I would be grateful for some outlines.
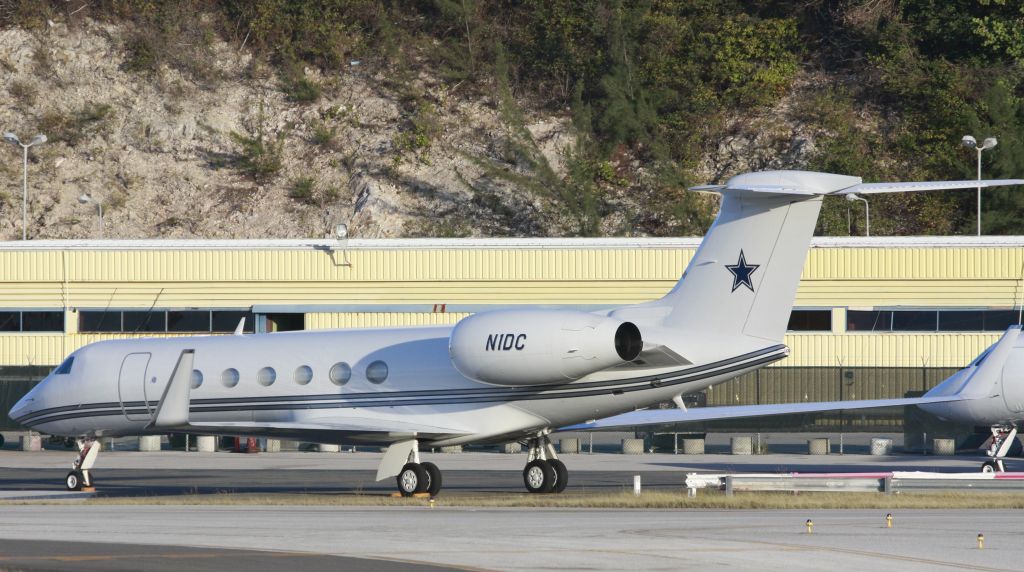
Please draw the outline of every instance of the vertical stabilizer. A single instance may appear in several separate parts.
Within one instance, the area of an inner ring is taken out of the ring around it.
[[[672,308],[662,325],[671,328],[720,335],[744,335],[780,342],[783,338],[821,205],[822,195],[859,184],[861,180],[857,177],[803,172],[764,172],[738,176],[731,179],[726,187],[715,188],[723,197],[719,214],[677,285],[659,304],[668,303]]]

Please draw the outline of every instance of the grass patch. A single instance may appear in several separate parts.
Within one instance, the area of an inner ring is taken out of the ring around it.
[[[650,491],[636,497],[629,491],[610,493],[565,493],[558,495],[536,495],[525,493],[463,494],[441,495],[436,500],[437,507],[594,509],[714,509],[718,510],[795,509],[1024,509],[1024,493],[944,492],[907,493],[891,495],[875,493],[738,493],[730,497],[719,491],[701,491],[693,498],[687,497],[685,492]],[[294,494],[264,495],[220,493],[222,494],[145,497],[101,497],[78,502],[103,505],[211,506],[366,506],[421,507],[430,505],[427,499],[394,498],[384,494]],[[68,501],[9,501],[0,504],[60,504]]]

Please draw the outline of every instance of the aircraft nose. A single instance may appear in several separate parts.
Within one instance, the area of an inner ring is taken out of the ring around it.
[[[36,399],[36,388],[33,388],[12,407],[8,413],[8,415],[11,419],[16,421],[33,411]],[[25,424],[27,426],[31,425]]]

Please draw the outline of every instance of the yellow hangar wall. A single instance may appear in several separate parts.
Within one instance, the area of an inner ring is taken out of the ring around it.
[[[0,365],[54,365],[76,348],[98,340],[131,337],[135,334],[78,333],[78,318],[81,310],[226,309],[304,313],[305,328],[374,327],[454,323],[475,310],[525,304],[573,305],[588,310],[658,298],[671,288],[696,250],[700,239],[426,239],[422,240],[203,241],[36,241],[0,243],[0,310],[61,310],[65,317],[65,333],[0,332]],[[954,367],[965,363],[998,337],[999,332],[938,332],[868,333],[844,331],[847,309],[944,308],[1013,308],[1021,296],[1021,272],[1024,267],[1024,237],[888,238],[816,239],[807,259],[795,306],[832,310],[833,331],[787,335],[792,356],[775,366]]]

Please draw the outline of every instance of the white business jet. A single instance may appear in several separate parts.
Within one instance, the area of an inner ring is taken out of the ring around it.
[[[940,420],[990,428],[992,438],[987,454],[992,458],[981,465],[982,472],[1001,472],[1005,470],[1004,459],[1012,446],[1020,425],[1024,424],[1024,338],[1020,324],[1008,328],[997,342],[985,350],[969,364],[930,390],[921,398],[842,401],[671,409],[657,409],[636,411],[562,428],[577,431],[646,428],[661,425],[779,415],[916,405]]]
[[[395,477],[402,494],[439,493],[443,476],[434,464],[420,461],[419,448],[521,440],[528,450],[523,482],[530,492],[561,492],[568,484],[568,473],[548,437],[557,428],[623,413],[698,391],[785,358],[789,350],[782,342],[823,196],[953,189],[1024,184],[1024,180],[864,184],[859,177],[797,171],[740,174],[724,185],[693,188],[723,195],[720,212],[676,286],[660,300],[597,313],[546,309],[499,310],[477,313],[452,326],[292,332],[238,335],[107,341],[88,345],[74,352],[14,406],[9,415],[17,422],[45,433],[77,437],[80,451],[65,484],[72,489],[91,484],[99,437],[173,433],[252,435],[326,443],[387,445],[376,479]],[[939,396],[907,401],[914,403],[941,402],[951,398]]]

